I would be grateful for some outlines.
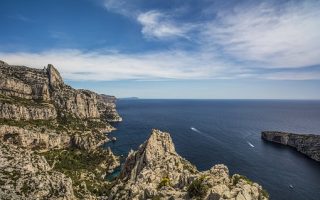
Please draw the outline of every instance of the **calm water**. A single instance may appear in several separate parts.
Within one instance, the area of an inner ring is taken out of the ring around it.
[[[305,199],[320,200],[320,164],[310,159],[290,148],[261,141],[260,132],[264,130],[273,130],[320,134],[320,101],[286,101],[264,100],[130,100],[119,100],[117,105],[119,112],[123,118],[123,122],[115,125],[119,129],[110,134],[117,137],[117,142],[108,144],[116,153],[126,155],[130,149],[137,149],[138,145],[144,142],[149,135],[152,128],[170,132],[178,153],[197,166],[199,170],[206,170],[219,163],[227,164],[231,173],[240,173],[263,185],[271,195],[271,199],[281,200],[294,199],[300,200]],[[288,188],[291,183],[295,189]]]

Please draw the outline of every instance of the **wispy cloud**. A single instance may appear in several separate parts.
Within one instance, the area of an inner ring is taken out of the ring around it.
[[[34,20],[24,15],[20,14],[15,14],[17,15],[10,15],[9,18],[25,22],[34,22]]]
[[[223,71],[221,67],[208,65],[208,60],[203,58],[199,55],[193,55],[196,57],[191,57],[189,53],[172,51],[170,52],[162,52],[154,53],[129,55],[125,54],[102,54],[98,52],[92,53],[87,53],[76,50],[58,50],[39,53],[0,53],[0,57],[5,59],[6,62],[19,65],[23,64],[40,68],[46,65],[50,60],[58,68],[67,79],[76,80],[110,80],[133,79],[184,79],[209,78],[212,76],[216,76]]]
[[[139,14],[137,18],[138,22],[141,23],[142,27],[142,33],[147,37],[161,39],[166,38],[179,37],[188,38],[188,37],[187,33],[191,30],[193,29],[194,25],[188,24],[179,24],[172,19],[172,16],[166,14],[156,10],[152,10],[147,12]]]
[[[137,8],[134,7],[131,3],[124,0],[103,0],[103,4],[106,9],[111,12],[117,13],[123,15],[127,17],[133,17],[137,16],[137,12],[138,12]]]
[[[58,68],[66,79],[73,80],[98,80],[102,81],[109,80],[152,80],[181,79],[245,79],[249,78],[287,80],[309,80],[320,79],[320,69],[315,68],[312,72],[288,71],[261,71],[258,69],[251,69],[242,65],[236,65],[231,62],[225,61],[214,55],[203,52],[189,52],[177,50],[147,53],[137,54],[130,54],[94,52],[89,53],[76,50],[61,50],[56,50],[39,53],[0,53],[0,58],[5,58],[4,60],[10,64],[21,65],[25,65],[33,67],[42,68],[50,62]]]
[[[313,65],[320,63],[320,5],[319,1],[301,1],[296,3],[290,2],[284,4],[279,7],[272,4],[264,3],[247,7],[236,7],[230,12],[218,13],[218,19],[213,20],[205,24],[205,30],[202,34],[205,47],[213,48],[220,47],[224,53],[234,59],[258,62],[260,66],[273,68],[284,67],[301,67]]]
[[[183,24],[176,22],[173,13],[166,13],[162,11],[157,10],[153,10],[143,11],[138,8],[131,3],[123,0],[104,0],[104,6],[108,11],[120,14],[129,18],[136,20],[142,27],[141,32],[146,38],[157,39],[165,39],[179,37],[188,38],[187,33],[194,28],[194,24]]]

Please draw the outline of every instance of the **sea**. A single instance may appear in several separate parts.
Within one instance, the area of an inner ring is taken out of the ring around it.
[[[320,134],[320,101],[306,100],[149,100],[145,99],[131,100],[121,100],[117,100],[117,109],[124,121],[113,125],[118,129],[109,135],[115,136],[118,141],[106,143],[106,147],[110,147],[116,154],[125,158],[131,149],[136,150],[148,137],[153,129],[159,129],[170,133],[178,153],[192,163],[200,170],[207,170],[216,164],[227,164],[231,175],[237,173],[243,175],[260,184],[268,191],[272,200],[320,200],[320,164],[289,147],[261,140],[261,131],[269,130],[274,131],[283,131],[304,134]]]

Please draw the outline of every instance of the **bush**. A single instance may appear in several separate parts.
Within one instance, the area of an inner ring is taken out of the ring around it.
[[[244,180],[245,181],[249,184],[251,185],[254,183],[252,181],[245,176],[241,175],[235,175],[233,178],[233,185],[236,185],[240,180]]]
[[[262,196],[267,198],[268,200],[269,198],[270,197],[268,192],[266,190],[262,189],[261,192]]]
[[[200,199],[205,197],[208,190],[208,186],[204,184],[204,181],[205,177],[203,176],[193,181],[189,186],[187,190],[188,192],[189,197],[191,198],[195,197]]]
[[[170,183],[170,179],[168,177],[164,177],[164,179],[163,177],[158,186],[158,190],[159,189],[165,186],[170,186],[171,184]]]

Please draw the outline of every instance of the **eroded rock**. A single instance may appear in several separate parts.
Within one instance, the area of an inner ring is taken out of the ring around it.
[[[215,165],[209,170],[200,172],[190,163],[176,153],[172,140],[169,134],[158,130],[152,130],[151,135],[147,141],[139,147],[138,151],[131,151],[128,156],[115,186],[111,191],[110,199],[201,199],[245,199],[249,200],[268,199],[268,194],[263,190],[261,186],[240,175],[233,175],[230,179],[229,170],[225,165]]]

